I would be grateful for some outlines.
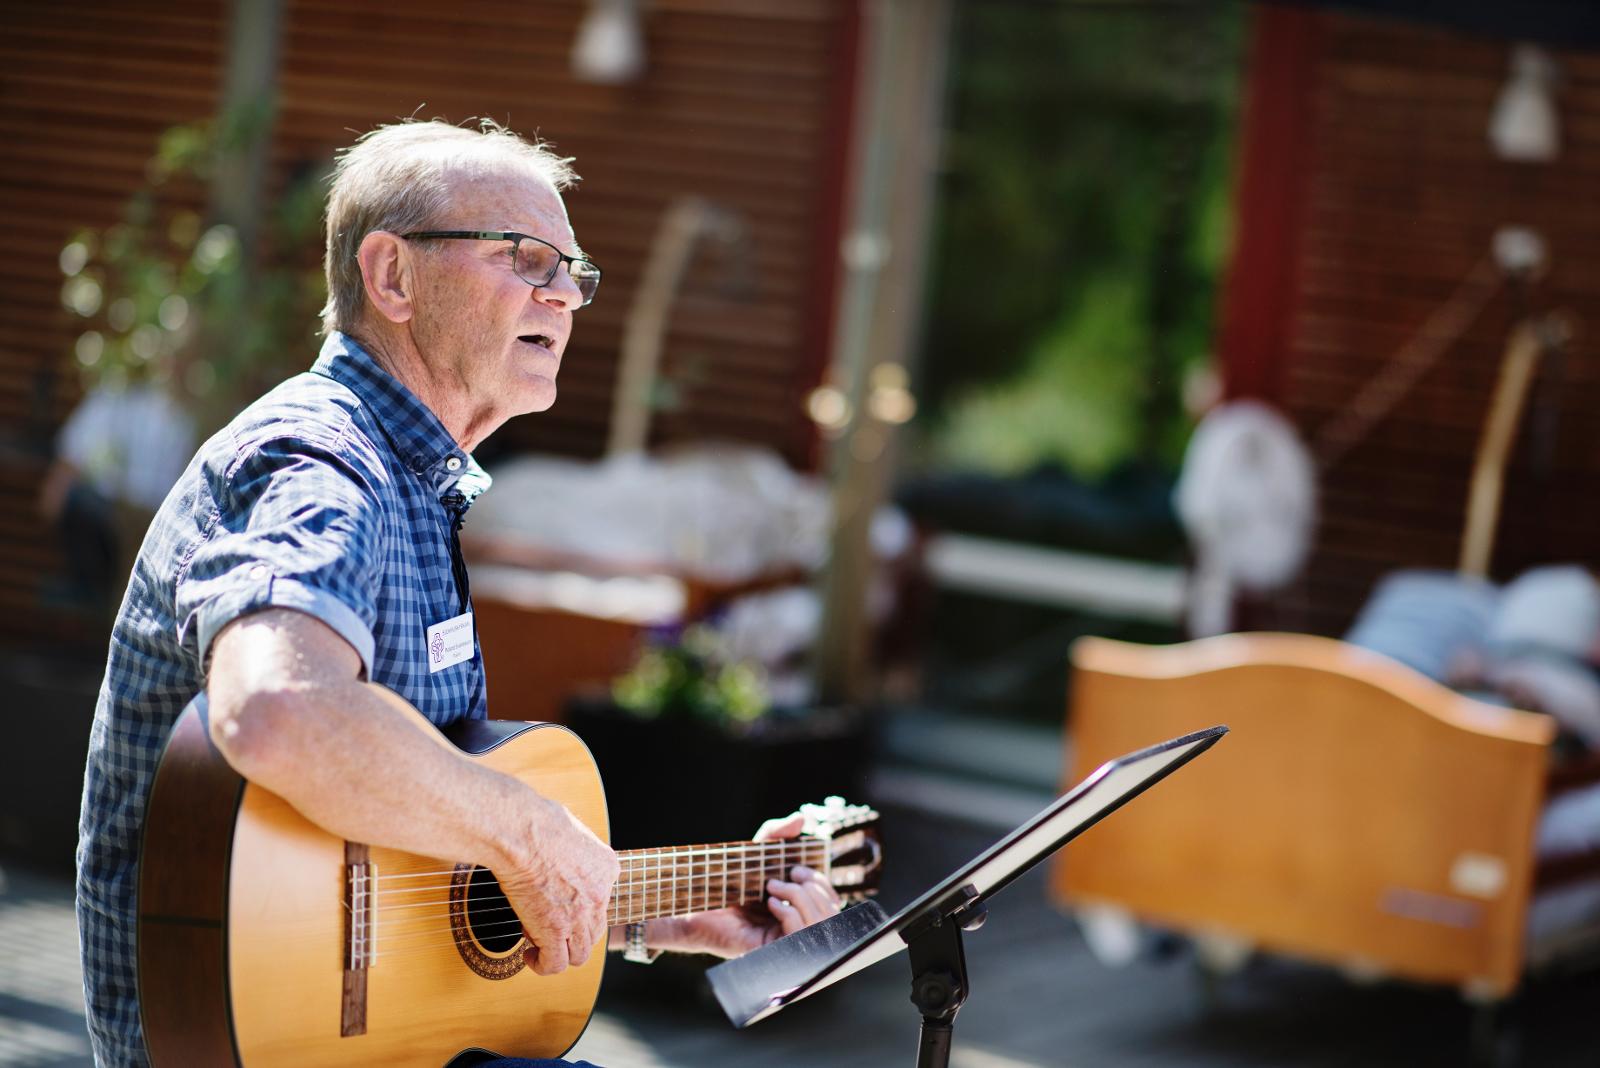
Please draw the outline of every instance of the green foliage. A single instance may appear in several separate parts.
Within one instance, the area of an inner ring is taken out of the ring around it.
[[[73,235],[59,256],[64,276],[61,302],[84,321],[73,352],[86,384],[147,380],[169,384],[195,415],[203,431],[219,425],[262,390],[308,362],[325,293],[321,272],[304,263],[305,249],[315,247],[322,203],[321,172],[306,174],[288,184],[264,220],[258,256],[246,256],[235,228],[225,223],[207,224],[193,205],[202,200],[223,156],[248,134],[248,122],[186,124],[166,131],[146,167],[146,182],[129,198],[121,222],[101,230],[85,229]]]
[[[1150,334],[1138,315],[1140,290],[1127,276],[1110,275],[1092,281],[1083,303],[1062,312],[1055,323],[1037,339],[1028,364],[1011,378],[969,390],[949,410],[943,430],[935,445],[937,458],[947,464],[970,464],[977,458],[984,468],[999,474],[1022,474],[1046,457],[1079,472],[1102,473],[1137,447],[1136,423],[1126,415],[1138,405],[1142,384],[1139,365]]]
[[[1228,189],[1242,10],[1233,4],[1062,6],[968,3],[957,6],[944,182],[937,211],[924,348],[919,453],[913,461],[1013,473],[1049,461],[1090,477],[1135,456],[1175,464],[1190,427],[1180,401],[1185,375],[1209,361],[1216,289],[1230,229]]]
[[[619,707],[641,718],[687,721],[735,733],[746,730],[768,712],[771,706],[764,672],[757,664],[728,660],[716,629],[706,625],[695,625],[684,630],[676,642],[653,645],[645,650],[631,670],[613,682],[612,695]]]

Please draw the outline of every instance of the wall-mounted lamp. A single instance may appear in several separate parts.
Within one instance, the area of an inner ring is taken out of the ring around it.
[[[637,0],[590,0],[588,11],[579,27],[573,46],[571,60],[573,75],[580,80],[603,84],[622,84],[636,80],[643,73],[645,65],[645,47]]]
[[[1558,157],[1560,149],[1560,127],[1554,99],[1555,87],[1559,73],[1554,59],[1543,49],[1531,44],[1517,44],[1511,51],[1509,77],[1495,99],[1487,134],[1495,153],[1502,159],[1521,162],[1552,162]]]

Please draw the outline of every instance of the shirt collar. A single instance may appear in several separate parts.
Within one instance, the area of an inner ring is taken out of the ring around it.
[[[329,334],[311,371],[341,383],[354,392],[373,416],[401,460],[441,495],[455,488],[470,502],[490,486],[490,477],[454,439],[436,415],[407,388],[381,367],[354,338],[335,330]]]

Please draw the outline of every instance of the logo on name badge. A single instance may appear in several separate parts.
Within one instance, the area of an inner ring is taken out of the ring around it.
[[[435,632],[429,647],[433,661],[436,665],[442,661],[444,653],[444,639],[441,633]]]

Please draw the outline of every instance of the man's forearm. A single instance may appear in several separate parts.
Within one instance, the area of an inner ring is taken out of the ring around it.
[[[524,957],[538,974],[552,974],[584,960],[604,938],[606,913],[619,870],[617,855],[565,808],[515,779],[486,768],[459,753],[411,706],[388,689],[359,681],[362,665],[354,648],[320,620],[293,610],[273,608],[231,622],[215,637],[208,688],[211,736],[230,764],[250,781],[283,797],[312,822],[343,838],[455,862],[477,863],[493,870],[530,940]]]
[[[546,800],[519,781],[470,761],[402,707],[400,699],[382,688],[353,680],[345,684],[300,688],[257,696],[222,720],[213,734],[224,756],[245,778],[282,797],[314,823],[343,838],[443,859],[480,864],[499,870],[521,866],[533,844],[533,826]]]

